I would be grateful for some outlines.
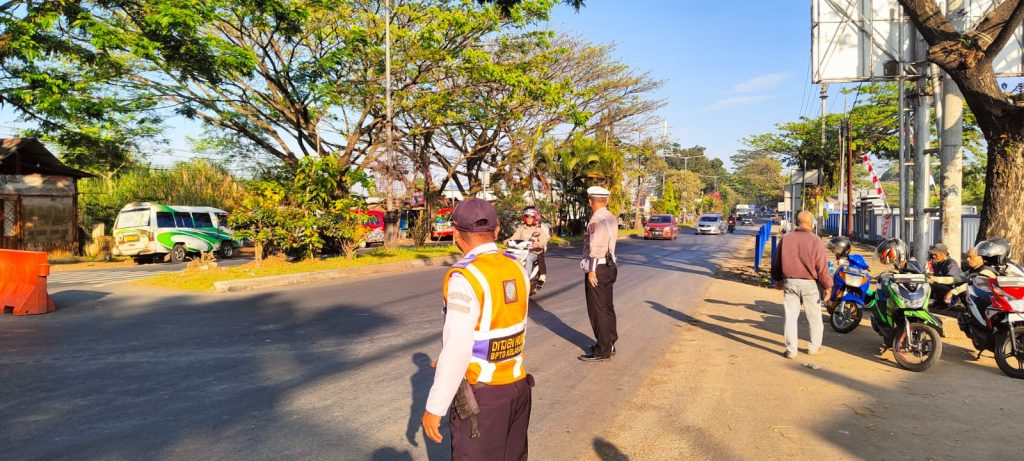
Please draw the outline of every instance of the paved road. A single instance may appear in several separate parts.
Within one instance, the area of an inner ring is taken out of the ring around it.
[[[104,269],[89,269],[54,271],[46,278],[51,292],[67,290],[81,286],[86,287],[103,287],[118,283],[143,279],[165,273],[178,272],[184,269],[186,264],[155,263],[118,268]],[[252,257],[241,257],[217,262],[221,267],[229,267],[246,263],[252,261]]]
[[[0,318],[0,449],[4,459],[447,459],[447,445],[425,444],[417,424],[432,380],[431,360],[439,352],[441,323],[439,285],[443,269],[431,269],[265,292],[233,295],[196,295],[144,290],[128,285],[71,289],[54,294],[62,310],[46,316]],[[616,289],[620,337],[616,360],[589,365],[574,358],[592,342],[575,251],[557,250],[550,256],[548,285],[531,305],[526,367],[537,378],[531,432],[531,453],[536,460],[572,459],[592,451],[602,441],[598,437],[676,337],[680,323],[654,306],[690,311],[697,306],[718,260],[753,232],[751,228],[740,230],[747,236],[682,236],[676,241],[631,240],[620,243],[620,273]]]

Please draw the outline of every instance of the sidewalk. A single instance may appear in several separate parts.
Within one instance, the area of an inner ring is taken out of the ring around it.
[[[833,332],[825,320],[824,354],[812,357],[805,354],[806,342],[801,342],[801,354],[794,360],[783,359],[783,312],[780,291],[717,278],[710,284],[696,313],[678,306],[651,306],[680,329],[680,337],[603,437],[594,440],[590,459],[610,460],[749,459],[976,459],[981,452],[986,459],[1022,459],[1024,444],[1016,427],[1024,413],[1024,386],[999,372],[990,353],[973,362],[973,347],[964,339],[945,340],[941,362],[924,374],[898,369],[889,352],[878,357],[879,339],[866,319],[857,330],[845,336]],[[808,338],[807,322],[801,319],[800,338]],[[729,265],[750,263],[744,257]],[[752,255],[751,244],[743,256]]]

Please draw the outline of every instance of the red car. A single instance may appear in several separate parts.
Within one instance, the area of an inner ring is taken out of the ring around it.
[[[647,239],[676,239],[679,233],[678,222],[675,216],[668,214],[657,214],[651,216],[644,229],[645,233],[643,238]]]
[[[453,229],[451,223],[451,218],[452,208],[443,208],[436,211],[434,219],[432,224],[430,236],[432,240],[439,240],[446,237],[452,237],[453,233]]]

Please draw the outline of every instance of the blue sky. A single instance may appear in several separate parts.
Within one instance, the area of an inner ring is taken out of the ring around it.
[[[595,43],[616,43],[616,56],[635,69],[651,71],[653,77],[667,82],[658,96],[668,100],[668,106],[659,114],[669,122],[669,138],[685,146],[700,145],[707,147],[709,154],[726,160],[742,146],[742,139],[747,135],[771,131],[775,124],[795,119],[802,115],[815,116],[820,112],[819,88],[810,84],[810,2],[798,0],[772,1],[724,1],[694,0],[657,1],[590,0],[578,14],[564,5],[555,11],[550,24],[556,30],[573,32]],[[837,86],[830,89],[829,111],[841,111],[843,102]]]

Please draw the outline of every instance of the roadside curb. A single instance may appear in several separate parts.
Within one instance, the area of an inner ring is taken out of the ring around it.
[[[369,275],[402,271],[421,268],[451,265],[460,260],[463,256],[457,255],[423,259],[339,269],[332,269],[313,272],[223,281],[214,282],[214,291],[218,293],[227,293],[249,291],[268,288],[276,288],[321,282],[344,278]]]

